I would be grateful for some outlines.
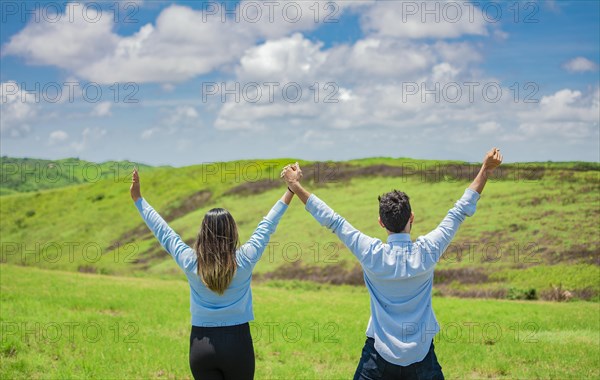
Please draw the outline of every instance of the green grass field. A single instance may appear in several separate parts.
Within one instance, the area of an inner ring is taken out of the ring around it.
[[[3,157],[0,192],[1,378],[190,378],[187,362],[189,323],[189,290],[183,275],[145,227],[129,197],[129,162],[93,164],[72,159],[58,162]],[[466,221],[435,271],[434,308],[443,330],[436,339],[436,352],[448,378],[599,378],[600,370],[600,164],[574,163],[520,163],[505,165],[487,185],[474,216]],[[336,238],[312,219],[297,200],[293,200],[256,269],[254,285],[255,320],[253,330],[257,360],[257,379],[323,378],[350,379],[360,356],[369,312],[369,301],[356,260]],[[415,215],[413,238],[432,230],[468,185],[478,166],[451,161],[374,158],[344,162],[304,163],[306,186],[363,232],[385,240],[385,232],[377,225],[377,196],[394,188],[408,192]],[[280,168],[293,159],[209,163],[181,168],[140,166],[142,194],[186,241],[192,243],[203,214],[212,207],[227,207],[236,219],[242,240],[248,238],[258,222],[285,190],[278,178]],[[53,176],[57,168],[78,167],[69,175]]]
[[[190,378],[187,360],[189,329],[189,291],[185,281],[133,278],[71,273],[3,264],[1,284],[1,355],[2,379],[67,378]],[[447,378],[455,379],[474,378],[598,378],[600,350],[599,304],[586,302],[562,303],[460,299],[434,297],[434,307],[442,328],[435,341],[437,354]],[[352,377],[364,340],[364,332],[368,318],[368,294],[364,288],[343,286],[320,286],[291,282],[274,282],[253,286],[255,319],[252,325],[257,362],[256,379],[347,379]]]

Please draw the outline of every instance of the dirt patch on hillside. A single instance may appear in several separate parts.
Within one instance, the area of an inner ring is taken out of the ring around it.
[[[300,280],[339,285],[364,285],[363,269],[358,265],[347,267],[340,263],[324,266],[314,266],[301,263],[280,265],[275,271],[256,275],[256,280]],[[488,282],[488,276],[482,268],[457,268],[455,269],[439,269],[435,271],[434,280],[434,284],[448,284],[457,281],[463,284],[478,284]]]
[[[145,270],[151,267],[155,263],[161,260],[171,259],[169,253],[156,241],[154,241],[150,248],[146,251],[137,255],[135,259],[132,262],[137,265],[139,270]],[[195,238],[184,240],[184,241],[189,247],[193,247],[194,241],[195,243]]]
[[[471,288],[467,289],[456,289],[446,286],[443,285],[434,287],[434,294],[441,296],[457,297],[462,298],[480,298],[503,299],[507,298],[508,291],[502,288],[494,289]]]
[[[168,222],[172,221],[198,209],[205,206],[210,200],[212,196],[211,192],[207,190],[202,190],[187,197],[182,201],[180,205],[169,209],[162,215],[164,219]]]
[[[434,273],[434,284],[449,284],[456,281],[462,284],[478,284],[488,282],[488,276],[482,268],[455,268],[453,269],[436,269]]]
[[[255,280],[259,281],[276,280],[297,280],[336,285],[349,285],[360,286],[364,285],[363,269],[358,265],[347,267],[340,263],[326,266],[313,266],[300,263],[282,265],[272,272],[254,275]],[[442,296],[452,296],[468,298],[485,298],[506,299],[508,290],[502,288],[484,289],[476,286],[472,286],[466,289],[456,289],[449,284],[456,281],[462,284],[476,285],[488,282],[488,275],[480,268],[458,268],[454,269],[439,269],[435,271],[434,280],[434,294]]]
[[[598,292],[591,287],[585,287],[587,288],[580,289],[576,289],[572,291],[573,296],[578,299],[589,301],[594,298],[598,296]]]
[[[142,239],[151,233],[145,223],[142,223],[134,228],[127,231],[121,235],[118,239],[114,241],[107,247],[106,252],[108,252],[118,248],[119,247],[133,242]]]
[[[582,244],[577,244],[568,249],[558,252],[548,253],[543,256],[548,264],[568,263],[572,264],[581,263],[591,264],[600,266],[600,251],[597,249],[590,249],[588,245]]]
[[[138,254],[132,262],[141,270],[148,269],[154,261],[168,259],[169,255],[159,243],[153,244],[151,248],[145,252]]]
[[[477,173],[474,168],[469,165],[440,165],[427,167],[417,164],[407,164],[400,166],[381,165],[361,166],[356,166],[340,163],[317,162],[313,164],[302,167],[304,181],[317,185],[323,185],[329,183],[336,183],[349,181],[353,178],[366,177],[416,177],[428,182],[438,182],[450,179],[459,180],[467,178],[474,178]],[[269,178],[253,182],[245,182],[228,190],[224,195],[253,195],[283,186],[280,179]]]
[[[303,180],[314,185],[324,185],[330,183],[338,183],[348,181],[354,178],[369,177],[394,177],[400,180],[410,178],[426,183],[473,181],[480,169],[480,164],[440,164],[420,162],[408,162],[393,166],[393,165],[380,164],[367,166],[357,166],[344,163],[317,162],[302,167],[303,175]],[[531,166],[527,167],[505,165],[495,171],[493,176],[490,180],[535,181],[543,179],[546,169],[541,166]],[[228,190],[224,195],[253,195],[282,186],[281,180],[277,178],[270,178],[257,181],[243,183]]]
[[[83,273],[89,273],[94,274],[98,273],[98,269],[93,265],[79,265],[78,268],[78,272]]]
[[[364,285],[364,281],[362,268],[358,264],[348,269],[340,263],[324,266],[312,266],[298,263],[292,264],[285,264],[278,267],[275,271],[263,274],[258,274],[254,275],[255,279],[259,281],[270,280],[300,280],[337,285]]]
[[[276,188],[282,187],[283,185],[281,181],[266,179],[257,181],[253,182],[245,182],[230,189],[225,192],[224,195],[242,195],[246,196],[259,194]]]
[[[178,206],[168,208],[161,216],[168,222],[170,222],[198,209],[205,206],[211,200],[212,194],[209,190],[201,190],[184,199]],[[139,240],[143,240],[148,237],[151,233],[145,223],[141,223],[136,227],[125,232],[116,240],[111,243],[107,248],[107,252],[115,249],[120,246]],[[162,249],[159,245],[158,247]]]

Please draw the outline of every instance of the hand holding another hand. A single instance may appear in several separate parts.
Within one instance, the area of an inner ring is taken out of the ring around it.
[[[286,183],[288,188],[288,192],[297,195],[300,200],[306,205],[311,194],[303,188],[299,181],[302,179],[303,174],[297,161],[296,163],[285,166],[282,171],[280,176],[283,178]]]
[[[283,169],[280,176],[282,177],[290,189],[294,184],[299,183],[302,177],[302,171],[297,161],[296,163],[292,164],[286,165]]]

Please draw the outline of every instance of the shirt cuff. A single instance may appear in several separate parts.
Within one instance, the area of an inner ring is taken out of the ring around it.
[[[284,201],[278,200],[277,202],[270,211],[266,217],[270,220],[276,220],[276,219],[281,217],[288,207],[288,205],[283,202]]]
[[[148,204],[143,197],[138,198],[134,203],[136,207],[139,210],[140,214],[143,210]]]
[[[314,215],[316,211],[317,211],[319,207],[319,203],[323,202],[313,193],[309,197],[307,201],[305,206],[305,210]]]
[[[477,192],[469,188],[467,188],[464,193],[462,197],[462,199],[470,203],[476,203],[480,198],[480,194]]]

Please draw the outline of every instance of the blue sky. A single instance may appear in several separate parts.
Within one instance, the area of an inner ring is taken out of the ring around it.
[[[599,119],[600,1],[494,2],[375,2],[371,1],[321,2],[313,1],[171,2],[149,1],[97,2],[5,2],[0,11],[1,150],[3,155],[50,158],[78,157],[94,161],[126,159],[153,164],[186,165],[223,160],[284,157],[325,160],[338,160],[374,156],[457,159],[477,162],[492,145],[501,147],[507,161],[600,160]]]

